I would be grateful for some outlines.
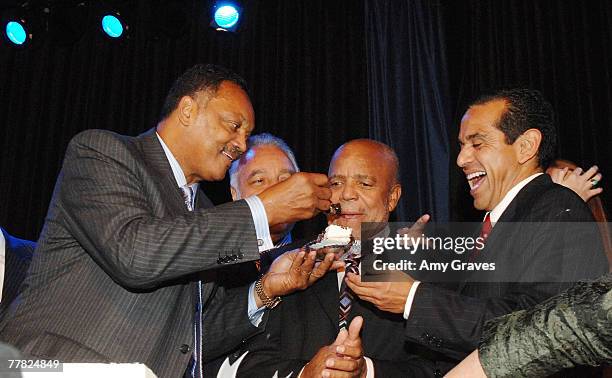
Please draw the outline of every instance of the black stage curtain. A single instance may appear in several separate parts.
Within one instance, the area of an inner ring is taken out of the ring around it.
[[[134,136],[156,125],[162,101],[173,80],[185,69],[198,62],[218,63],[234,69],[247,79],[257,118],[256,132],[267,131],[284,138],[294,149],[302,170],[326,172],[332,152],[346,140],[368,136],[364,20],[364,2],[310,0],[296,1],[274,0],[244,2],[244,27],[238,34],[218,33],[208,27],[210,2],[198,0],[172,1],[117,1],[131,16],[131,37],[122,43],[106,40],[96,29],[95,11],[91,6],[81,15],[91,26],[76,43],[64,45],[47,37],[32,48],[16,51],[3,46],[0,52],[0,113],[2,159],[0,163],[0,224],[14,234],[31,239],[38,237],[67,143],[79,131],[92,128],[103,128]],[[162,34],[157,15],[171,16],[166,5],[178,5],[178,9],[185,9],[186,32],[177,38]],[[227,180],[221,183],[206,184],[206,189],[216,203],[230,200]],[[324,218],[320,218],[301,226],[297,233],[306,235],[318,232]],[[162,3],[163,12],[154,8]]]
[[[245,2],[244,25],[238,34],[217,33],[208,27],[208,3],[194,0],[114,1],[125,5],[131,12],[131,37],[122,43],[109,42],[97,32],[93,9],[87,9],[81,19],[91,25],[77,42],[68,45],[45,37],[34,47],[20,51],[0,48],[0,149],[0,224],[13,233],[34,240],[39,233],[67,142],[76,133],[87,128],[103,128],[134,135],[153,126],[169,84],[186,68],[197,62],[219,63],[235,69],[249,81],[257,118],[257,132],[267,131],[283,137],[293,147],[304,170],[325,172],[333,150],[348,139],[370,136],[393,145],[400,155],[404,193],[397,218],[410,219],[429,211],[440,221],[450,214],[452,219],[477,219],[464,179],[454,163],[457,154],[456,139],[459,120],[469,99],[491,87],[525,85],[541,89],[558,111],[561,143],[560,155],[585,167],[597,163],[604,171],[604,187],[611,169],[609,148],[612,119],[611,51],[612,43],[612,3],[607,1],[505,0],[368,1],[274,0]],[[158,15],[173,15],[155,8],[160,5],[186,9],[184,33],[174,38],[160,32]],[[216,203],[228,200],[227,181],[205,186]],[[322,217],[301,227],[298,234],[313,234],[322,223]],[[48,4],[73,4],[78,2],[52,1]],[[603,196],[610,207],[609,189]],[[447,201],[450,171],[450,207]]]
[[[456,140],[459,122],[467,103],[482,91],[498,87],[525,86],[541,90],[551,102],[557,114],[560,144],[559,156],[573,161],[586,168],[596,163],[604,172],[604,201],[610,210],[610,176],[612,172],[610,144],[612,136],[612,2],[605,0],[582,1],[578,0],[559,1],[555,0],[473,0],[465,1],[445,0],[450,82],[454,100],[453,123],[451,130],[452,160],[456,158],[458,150]],[[457,169],[451,169],[451,207],[454,219],[482,219],[480,214],[474,212],[465,179]]]
[[[396,214],[399,220],[412,220],[424,213],[430,213],[436,221],[447,221],[449,216],[448,180],[449,162],[449,149],[447,131],[449,124],[449,103],[447,87],[447,72],[444,52],[443,13],[438,1],[416,0],[366,0],[366,30],[368,62],[368,80],[370,136],[388,144],[396,150],[400,161],[400,170],[403,193]]]

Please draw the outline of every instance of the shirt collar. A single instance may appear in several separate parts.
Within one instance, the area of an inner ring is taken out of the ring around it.
[[[534,179],[544,173],[540,172],[528,177],[521,181],[508,191],[508,192],[500,202],[490,213],[490,219],[493,227],[506,209],[523,187],[525,186]]]
[[[171,167],[174,177],[178,187],[183,187],[187,185],[186,178],[183,171],[178,162],[172,153],[158,133],[156,133],[158,139],[163,149],[169,163]],[[193,190],[194,196],[196,195],[199,183],[196,183],[189,185]]]

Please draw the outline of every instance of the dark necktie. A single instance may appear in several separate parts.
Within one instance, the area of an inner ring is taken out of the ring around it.
[[[196,304],[194,326],[194,347],[191,364],[190,362],[191,370],[191,375],[196,378],[200,378],[203,377],[202,364],[202,354],[201,350],[202,330],[201,324],[202,314],[202,284],[200,280],[197,283]],[[189,211],[193,211],[193,189],[189,186],[185,185],[179,189],[181,189],[186,207]]]
[[[492,229],[492,225],[490,217],[490,211],[486,215],[481,227],[481,231],[480,232],[479,237],[482,241],[483,246],[490,235]],[[472,262],[476,260],[478,256],[481,251],[482,250],[478,248],[474,248],[470,256],[469,257],[469,261]]]
[[[481,231],[479,236],[483,239],[483,244],[487,239],[492,229],[492,225],[490,217],[490,212],[486,214],[486,215],[482,225]]]
[[[352,306],[352,302],[354,298],[354,294],[346,284],[346,283],[343,279],[340,290],[339,305],[339,328],[347,328],[347,321],[348,315]],[[359,274],[359,268],[360,256],[356,254],[351,252],[345,259],[345,277],[349,273]]]

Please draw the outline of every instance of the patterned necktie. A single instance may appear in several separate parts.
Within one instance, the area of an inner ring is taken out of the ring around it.
[[[191,376],[194,377],[199,378],[203,377],[201,345],[202,335],[201,321],[202,317],[202,285],[201,281],[197,282],[196,306],[195,310],[194,333],[194,348],[191,363],[190,361],[191,371]],[[189,186],[186,185],[180,188],[182,192],[185,205],[189,212],[194,210],[193,202],[193,189]]]
[[[348,315],[352,306],[354,295],[343,279],[340,290],[339,305],[339,325],[340,329],[347,328],[347,321]],[[345,269],[345,274],[352,273],[359,275],[359,265],[361,257],[358,253],[351,252],[344,260],[346,264]]]

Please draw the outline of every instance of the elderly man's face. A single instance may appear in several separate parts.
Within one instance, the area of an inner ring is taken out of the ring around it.
[[[271,145],[262,145],[249,150],[247,154],[242,158],[240,166],[237,173],[237,193],[232,196],[239,194],[239,198],[245,198],[250,196],[259,194],[269,187],[275,184],[286,180],[295,172],[295,168],[285,153],[278,147]]]
[[[200,180],[215,181],[222,180],[233,160],[246,150],[246,140],[254,128],[254,112],[248,95],[237,85],[228,81],[223,81],[220,85],[216,94],[205,103],[200,99],[200,104],[198,114],[194,124],[190,131],[188,146],[179,153],[187,159],[187,164],[195,171],[196,179]]]
[[[251,149],[241,158],[240,165],[237,172],[236,188],[231,187],[232,197],[235,200],[259,194],[269,187],[286,180],[297,171],[285,153],[278,147],[271,145],[262,145]],[[271,235],[274,241],[288,232],[293,226],[293,224],[282,224],[274,226],[270,229]]]
[[[328,222],[343,226],[352,228],[354,238],[361,238],[361,222],[383,222],[388,220],[389,214],[396,206],[401,192],[399,184],[394,185],[395,175],[393,164],[389,157],[385,155],[377,145],[365,142],[354,142],[346,145],[336,154],[331,162],[328,174],[332,192],[331,203],[340,203],[342,211],[341,216],[328,216]]]
[[[511,188],[521,181],[517,144],[510,145],[506,143],[505,135],[496,125],[506,106],[505,100],[495,100],[484,104],[470,107],[462,118],[459,135],[461,149],[457,159],[457,165],[464,171],[470,187],[470,193],[474,199],[474,205],[475,209],[491,211],[501,201]]]

